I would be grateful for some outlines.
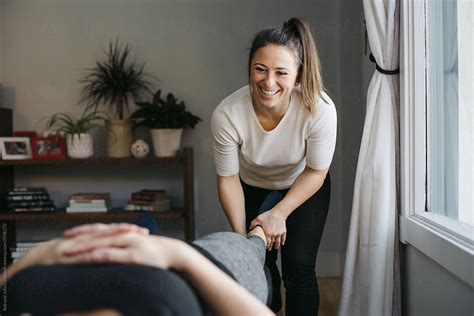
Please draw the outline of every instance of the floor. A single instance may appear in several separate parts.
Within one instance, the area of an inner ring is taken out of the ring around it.
[[[337,309],[340,295],[342,280],[341,278],[332,277],[328,277],[324,278],[319,277],[318,280],[320,295],[320,304],[318,316],[333,316],[337,315]],[[276,315],[279,316],[284,316],[284,312],[282,311]],[[284,299],[284,290],[282,290],[282,296]]]
[[[339,301],[342,281],[341,278],[318,278],[319,287],[320,291],[320,301],[319,316],[332,316],[337,314],[337,308]]]

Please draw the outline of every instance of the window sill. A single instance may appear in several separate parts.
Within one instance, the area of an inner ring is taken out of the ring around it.
[[[470,226],[437,214],[425,212],[420,212],[408,217],[400,216],[400,240],[404,243],[409,243],[472,287],[474,287],[474,237],[473,230]]]

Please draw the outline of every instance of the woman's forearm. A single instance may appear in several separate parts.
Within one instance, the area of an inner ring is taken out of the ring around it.
[[[2,274],[2,279],[0,283],[1,284],[3,284],[10,279],[21,270],[24,268],[17,262],[16,263],[12,265],[5,269],[4,270]]]
[[[27,268],[33,265],[45,263],[49,258],[54,258],[55,253],[48,253],[48,250],[53,248],[58,242],[58,239],[54,239],[47,242],[43,242],[27,252],[7,268],[4,271],[2,277],[2,283],[9,280],[16,274],[22,270]]]
[[[326,177],[328,170],[316,170],[306,167],[304,171],[298,176],[288,192],[285,196],[272,210],[282,217],[287,218],[292,212],[313,195],[320,189]]]
[[[207,259],[186,243],[181,246],[188,248],[183,252],[183,256],[179,264],[175,269],[183,274],[186,279],[195,287],[215,315],[234,315],[238,316],[243,315],[275,315],[265,305],[249,292]]]
[[[237,175],[225,177],[218,176],[217,179],[219,196],[221,204],[231,227],[233,231],[243,235],[245,235],[247,231],[245,223],[245,201],[242,187],[238,173]]]

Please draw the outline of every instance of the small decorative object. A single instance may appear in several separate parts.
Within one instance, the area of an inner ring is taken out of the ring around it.
[[[48,137],[33,137],[31,141],[32,141],[32,155],[33,159],[65,159],[65,142],[63,137],[55,136],[50,136]]]
[[[106,60],[96,62],[96,66],[88,70],[80,82],[84,84],[82,91],[82,97],[81,101],[86,103],[86,108],[97,110],[98,106],[102,104],[114,110],[116,119],[106,124],[107,148],[107,155],[110,157],[130,157],[130,147],[133,141],[133,135],[132,128],[134,123],[129,120],[124,120],[125,112],[129,112],[129,100],[136,100],[145,94],[151,92],[148,78],[155,78],[144,72],[144,65],[139,65],[135,62],[129,60],[131,49],[127,43],[125,46],[120,45],[117,38],[114,42],[110,42],[108,51],[106,53]]]
[[[172,93],[168,93],[166,99],[161,99],[161,89],[154,94],[152,103],[146,102],[137,102],[138,110],[131,114],[130,118],[137,120],[135,126],[141,126],[149,128],[151,132],[155,156],[162,157],[175,156],[180,146],[182,133],[183,128],[193,128],[202,119],[185,110],[185,105],[183,101],[179,102]]]
[[[78,118],[71,114],[63,113],[56,113],[50,118],[46,124],[48,130],[56,134],[66,135],[68,157],[82,159],[92,157],[93,153],[93,139],[90,130],[94,127],[102,126],[98,123],[108,122],[108,116],[102,112],[89,111],[87,108],[82,115]]]
[[[30,159],[32,158],[30,138],[26,137],[2,137],[0,140],[0,148],[2,159],[6,160],[10,160]]]
[[[132,155],[136,158],[143,158],[147,156],[149,152],[149,145],[145,142],[143,140],[139,139],[133,143],[131,147],[131,151]]]

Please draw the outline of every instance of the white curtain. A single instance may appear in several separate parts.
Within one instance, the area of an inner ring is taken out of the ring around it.
[[[340,316],[376,316],[400,314],[399,283],[398,230],[398,189],[399,99],[399,76],[383,74],[375,70],[368,90],[365,122],[359,155],[354,191],[352,211],[339,313]],[[399,0],[363,0],[364,10],[370,47],[377,63],[383,70],[394,70],[399,68]]]

